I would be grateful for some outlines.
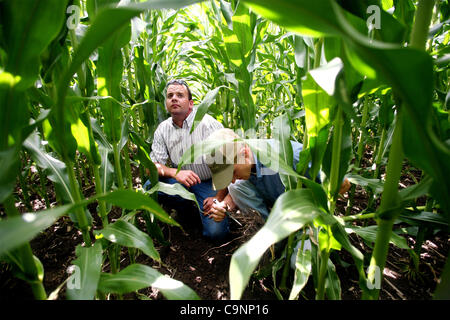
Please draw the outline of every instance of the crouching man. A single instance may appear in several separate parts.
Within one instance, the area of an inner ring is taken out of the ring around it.
[[[221,129],[214,132],[209,138],[224,141],[231,141],[215,151],[220,154],[215,153],[206,157],[207,162],[212,172],[212,182],[215,189],[220,190],[228,187],[228,193],[221,202],[214,202],[214,197],[206,198],[203,204],[205,213],[214,214],[216,222],[226,218],[226,211],[232,212],[239,208],[244,213],[251,209],[257,210],[265,220],[269,217],[270,210],[279,196],[285,192],[285,187],[282,182],[279,173],[272,170],[263,165],[261,162],[251,150],[250,147],[241,141],[232,141],[241,138],[230,129]],[[302,148],[302,144],[291,140],[293,152],[293,157],[294,171],[299,161],[299,155]],[[350,182],[345,178],[340,190],[341,194],[347,192],[350,187]],[[275,146],[276,141],[272,139],[266,139],[268,144]]]

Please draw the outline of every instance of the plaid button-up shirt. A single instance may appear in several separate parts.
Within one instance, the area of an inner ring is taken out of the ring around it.
[[[174,123],[171,117],[162,122],[155,131],[151,154],[150,153],[151,161],[167,165],[169,158],[174,167],[177,166],[184,152],[193,144],[203,141],[208,138],[211,133],[215,131],[224,128],[222,124],[206,113],[192,134],[189,134],[193,124],[196,112],[195,108],[184,121],[181,128]],[[192,170],[198,175],[201,180],[205,180],[211,178],[211,171],[201,156],[192,164],[183,165],[182,169],[187,170]]]

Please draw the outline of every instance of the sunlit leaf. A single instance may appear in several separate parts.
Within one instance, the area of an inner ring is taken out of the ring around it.
[[[90,247],[81,247],[79,244],[76,248],[77,259],[72,262],[75,267],[72,274],[69,278],[67,286],[67,297],[71,300],[93,300],[96,294],[98,283],[100,277],[102,262],[102,247],[99,241]]]
[[[149,266],[138,264],[132,264],[116,274],[102,273],[98,289],[106,293],[118,293],[122,294],[139,290],[143,288],[150,287],[160,290],[167,299],[174,300],[198,300],[200,299],[196,293],[190,288],[181,282],[164,275],[163,275]]]
[[[293,232],[298,230],[306,224],[311,223],[321,210],[317,208],[314,199],[310,190],[306,189],[297,189],[286,192],[278,198],[273,207],[266,223],[253,237],[233,254],[230,264],[229,276],[230,282],[231,299],[239,299],[260,259],[269,246],[283,239]]]
[[[152,239],[145,233],[139,230],[138,228],[127,222],[122,220],[119,220],[114,223],[107,226],[103,229],[95,233],[102,234],[105,238],[114,243],[127,247],[136,248],[141,250],[147,255],[151,258],[155,260],[160,261],[160,257],[158,252],[155,248]]]

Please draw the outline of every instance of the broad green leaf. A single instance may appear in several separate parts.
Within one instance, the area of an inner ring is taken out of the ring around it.
[[[212,154],[212,152],[220,147],[228,141],[222,140],[211,140],[207,139],[207,140],[191,145],[184,153],[180,159],[177,172],[186,164],[190,164],[195,162],[198,158],[204,155]]]
[[[367,187],[371,189],[375,194],[380,194],[383,190],[383,183],[378,179],[365,178],[359,175],[350,173],[346,175],[346,178],[352,183],[356,185],[359,185],[363,187]]]
[[[102,246],[99,240],[92,247],[83,247],[79,245],[76,248],[77,259],[73,261],[73,265],[75,265],[74,272],[69,278],[67,284],[67,296],[69,300],[93,300],[97,291],[98,282],[100,278],[102,262]]]
[[[160,290],[167,299],[174,300],[198,300],[200,299],[196,293],[190,288],[181,282],[164,275],[163,275],[152,268],[145,265],[137,264],[132,264],[116,274],[112,274],[102,273],[99,284],[99,290],[105,293],[117,293],[122,294],[139,290],[143,288],[150,287]]]
[[[327,126],[330,121],[330,108],[333,102],[333,100],[313,79],[310,72],[302,85],[302,94],[304,99],[305,111],[305,117],[308,136],[308,146],[310,150],[312,162],[310,172],[310,176],[316,176],[319,170],[326,147],[328,139],[328,130]]]
[[[326,250],[327,251],[331,251],[332,249],[336,250],[340,250],[341,248],[341,244],[334,238],[333,234],[330,229],[329,231],[325,230],[325,228],[321,228],[319,234],[318,233],[319,247],[320,251]]]
[[[37,213],[26,213],[18,217],[9,218],[0,221],[0,255],[17,247],[33,239],[38,233],[52,225],[58,218],[66,213],[73,208],[73,205],[70,204],[58,207],[41,211]]]
[[[291,129],[289,121],[287,114],[283,114],[275,118],[273,122],[273,136],[276,141],[278,141],[280,148],[279,149],[281,159],[289,166],[293,167],[293,153],[292,146],[290,140],[290,133]],[[286,190],[291,190],[295,189],[297,184],[295,177],[285,175],[280,173],[280,178],[285,186]]]
[[[121,49],[124,46],[130,41],[131,33],[131,24],[126,24],[115,32],[98,50],[99,54],[97,65],[98,74],[97,83],[97,87],[99,95],[104,96],[112,96],[117,100],[121,100],[120,85],[122,78],[123,68],[124,64]],[[109,100],[100,100],[100,107],[105,117],[104,130],[110,141],[114,143],[119,141],[121,137],[121,124],[122,114],[120,105]]]
[[[382,6],[383,10],[387,10],[393,7],[394,6],[393,1],[394,0],[382,0],[381,3],[382,1]]]
[[[266,224],[246,243],[234,253],[231,260],[229,272],[231,299],[239,299],[247,284],[252,272],[253,272],[262,256],[269,246],[283,239],[289,235],[315,219],[319,214],[320,210],[316,205],[311,191],[307,189],[297,189],[286,192],[277,199],[272,209]]]
[[[5,70],[15,75],[20,77],[20,88],[26,88],[32,85],[39,75],[40,61],[40,55],[50,43],[58,34],[65,20],[65,11],[68,0],[50,0],[46,1],[32,0],[12,1],[3,1],[1,17],[3,27],[2,32],[4,41],[3,46],[6,50],[8,57]],[[26,115],[22,113],[22,118]],[[18,107],[14,106],[11,110]]]
[[[441,214],[432,212],[428,212],[424,211],[419,213],[411,213],[407,211],[401,214],[400,213],[399,219],[403,221],[405,221],[409,223],[420,223],[418,224],[424,223],[422,222],[428,223],[434,226],[447,227],[450,225],[447,219]]]
[[[325,287],[327,298],[330,300],[341,300],[341,287],[340,280],[336,272],[336,270],[335,266],[331,260],[331,259],[328,260],[327,271],[327,275],[325,281]]]
[[[13,192],[16,185],[16,179],[20,169],[19,153],[17,149],[19,147],[14,147],[0,152],[0,166],[2,173],[0,176],[0,203],[3,203]]]
[[[311,273],[311,250],[298,250],[295,265],[294,282],[289,296],[289,300],[297,300],[300,292],[306,284],[309,277]]]
[[[426,176],[417,184],[412,185],[399,191],[399,195],[404,203],[410,201],[415,200],[420,197],[427,194],[429,191],[430,187],[433,182],[431,178],[428,176]]]
[[[69,179],[66,171],[66,167],[65,163],[53,157],[44,151],[42,141],[39,137],[38,133],[36,132],[28,137],[24,142],[23,145],[30,153],[33,159],[37,164],[40,168],[44,169],[48,178],[49,179],[54,182],[59,191],[59,193],[65,201],[75,202],[70,191]]]
[[[27,127],[29,121],[28,102],[23,92],[17,89],[17,83],[21,77],[18,76],[14,77],[14,75],[0,69],[0,107],[2,108],[2,112],[0,112],[0,123],[3,123],[0,127],[0,150],[2,151],[14,145],[12,144],[20,144],[25,137],[22,136],[22,132],[23,128]]]
[[[253,44],[253,37],[251,27],[251,19],[249,10],[242,4],[244,3],[239,3],[234,14],[232,18],[233,31],[237,38],[240,44],[240,52],[242,61],[247,65],[248,65],[250,51],[252,50]]]
[[[160,261],[160,257],[159,254],[155,248],[152,239],[145,233],[141,231],[133,225],[128,222],[121,220],[119,220],[114,223],[107,226],[103,229],[94,233],[101,234],[107,239],[113,243],[128,247],[137,248],[143,251],[147,255],[151,258],[157,261]]]
[[[174,220],[160,207],[158,203],[143,193],[137,191],[129,190],[117,190],[106,195],[102,195],[101,198],[107,202],[120,207],[124,209],[135,210],[141,209],[149,211],[155,215],[161,221],[172,225],[179,226],[179,224]]]
[[[336,36],[341,34],[329,0],[318,0],[314,1],[306,0],[282,0],[278,1],[264,0],[245,0],[244,2],[255,12],[268,19],[273,21],[281,26],[284,26],[287,30],[295,32],[301,35],[316,37],[329,36]]]
[[[309,71],[310,75],[314,80],[329,96],[333,96],[335,94],[336,86],[336,80],[338,75],[343,68],[343,63],[340,58],[336,57],[325,65],[323,65],[315,69]]]
[[[185,199],[193,201],[197,206],[198,207],[200,206],[199,205],[196,198],[194,194],[190,192],[180,184],[179,183],[171,184],[166,183],[162,182],[158,182],[157,184],[148,191],[145,193],[152,194],[155,192],[161,192],[165,193],[169,195],[177,195]]]
[[[92,21],[97,13],[101,8],[109,5],[116,4],[120,1],[116,0],[87,0],[86,3],[86,11],[88,12],[89,18]]]
[[[309,58],[307,54],[308,54],[308,50],[307,47],[304,42],[303,38],[299,36],[294,36],[294,43],[295,47],[294,48],[295,58],[295,62],[298,68],[304,69],[307,65],[307,62]]]
[[[280,147],[276,141],[273,148],[269,142],[269,141],[261,139],[245,139],[244,142],[249,145],[251,149],[256,156],[258,160],[260,160],[263,165],[272,170],[281,174],[292,176],[297,178],[308,179],[303,176],[297,174],[293,167],[288,165],[281,156],[279,149]]]
[[[103,194],[111,190],[114,180],[114,170],[113,166],[109,160],[109,154],[113,151],[100,145],[99,148],[100,158],[101,156],[100,174],[102,190]]]
[[[140,209],[147,210],[154,214],[158,219],[172,225],[179,226],[179,224],[170,217],[155,201],[144,194],[129,190],[118,190],[106,194],[96,195],[90,198],[77,203],[69,204],[41,211],[37,213],[26,213],[20,216],[6,219],[0,221],[0,255],[21,245],[31,240],[40,232],[52,225],[59,217],[68,213],[81,206],[85,206],[97,200],[103,200],[114,205],[122,206],[120,207],[131,210]]]
[[[71,123],[71,128],[72,134],[77,142],[78,148],[78,150],[86,155],[87,157],[92,159],[91,154],[91,147],[88,128],[84,125],[80,118],[78,118],[77,122],[72,124]]]
[[[352,232],[352,231],[367,241],[375,243],[374,242],[376,241],[376,237],[378,226],[358,227],[351,226],[346,229],[346,230]],[[390,243],[391,243],[402,249],[404,249],[409,250],[410,248],[407,244],[406,239],[392,232],[391,235],[390,239]]]
[[[203,118],[206,113],[207,113],[208,109],[215,101],[220,88],[224,87],[225,86],[220,86],[208,92],[201,103],[198,105],[194,120],[193,125],[190,131],[190,135],[194,131]]]

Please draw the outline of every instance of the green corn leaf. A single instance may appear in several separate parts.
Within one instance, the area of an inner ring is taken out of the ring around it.
[[[408,202],[414,200],[415,200],[420,197],[427,194],[433,182],[430,176],[426,176],[418,183],[410,186],[399,191],[399,195],[401,198],[403,202]]]
[[[331,260],[331,259],[328,260],[327,271],[327,275],[325,281],[325,287],[327,298],[331,300],[341,300],[341,287],[340,280],[336,272],[336,270],[335,266]]]
[[[161,192],[165,193],[169,195],[177,195],[185,199],[193,201],[197,206],[198,207],[200,206],[199,205],[196,198],[194,194],[190,192],[180,184],[176,183],[177,184],[170,184],[162,182],[159,182],[148,191],[146,193],[152,194],[155,192]]]
[[[111,190],[114,180],[114,168],[113,166],[109,160],[109,155],[113,151],[109,149],[102,146],[99,146],[99,153],[101,158],[100,171],[101,184],[103,193],[105,193]]]
[[[305,109],[305,117],[308,136],[308,147],[309,145],[312,160],[310,172],[310,176],[316,176],[320,168],[323,156],[325,152],[328,139],[328,129],[327,127],[330,121],[330,108],[333,103],[333,99],[313,80],[311,72],[309,73],[306,79],[302,84],[302,92]]]
[[[374,243],[376,241],[376,237],[377,231],[378,226],[360,227],[354,227],[352,226],[347,228],[347,232],[354,232],[362,238],[366,240],[367,241]],[[391,234],[390,243],[391,243],[402,249],[410,250],[410,248],[407,244],[406,239],[400,236],[393,232]]]
[[[336,250],[340,250],[341,248],[341,244],[336,240],[331,231],[332,230],[328,231],[323,228],[321,228],[319,234],[318,233],[319,247],[320,251],[326,250],[327,251],[331,251],[332,249]]]
[[[281,26],[284,26],[287,30],[295,32],[301,35],[314,37],[331,36],[336,36],[341,34],[331,5],[330,0],[320,0],[316,1],[302,0],[283,0],[279,1],[263,0],[245,0],[244,2],[255,12],[273,21]]]
[[[280,156],[285,163],[293,168],[293,154],[292,145],[290,141],[290,135],[291,129],[288,116],[284,114],[274,119],[273,126],[273,133],[274,139],[278,141],[280,146]],[[285,175],[281,173],[280,177],[282,181],[285,186],[286,190],[292,190],[296,188],[297,182],[295,177]]]
[[[278,198],[273,207],[266,223],[252,238],[234,253],[231,260],[229,272],[231,299],[239,299],[246,286],[251,275],[265,251],[271,245],[283,239],[289,235],[315,219],[319,214],[320,210],[316,205],[311,191],[307,189],[297,189],[286,192]]]
[[[159,254],[155,248],[152,239],[145,233],[141,231],[133,225],[128,222],[121,220],[119,220],[114,223],[107,226],[104,229],[94,232],[98,235],[103,235],[103,237],[116,244],[128,247],[135,248],[142,250],[145,254],[156,261],[160,261],[160,257]]]
[[[74,268],[74,272],[69,278],[67,284],[67,298],[70,300],[94,300],[98,284],[100,278],[102,262],[102,246],[99,240],[92,247],[83,247],[79,245],[76,248],[77,259],[73,261]]]
[[[2,168],[2,173],[0,176],[0,203],[2,203],[11,195],[14,190],[16,183],[16,179],[20,169],[20,165],[18,148],[17,146],[8,149],[0,151],[0,168]]]
[[[33,239],[38,233],[52,225],[58,218],[66,213],[73,208],[72,204],[66,205],[50,209],[40,211],[39,213],[26,213],[19,217],[10,218],[0,221],[0,255],[17,247]]]
[[[298,299],[298,296],[300,292],[306,284],[309,277],[311,273],[311,250],[303,250],[305,251],[298,250],[296,258],[295,267],[294,282],[289,296],[289,300],[294,300]]]
[[[72,134],[77,142],[78,150],[87,156],[88,158],[93,159],[91,155],[91,149],[91,145],[89,137],[89,133],[88,129],[81,120],[81,118],[78,118],[76,122],[71,124],[71,130]],[[93,149],[92,151],[95,152]]]
[[[53,157],[44,151],[42,141],[39,136],[37,132],[35,132],[28,137],[24,142],[23,146],[29,151],[32,157],[39,167],[45,170],[48,178],[49,179],[54,182],[57,189],[62,198],[66,201],[71,202],[75,202],[70,191],[70,186],[65,163]]]
[[[97,200],[103,200],[111,204],[119,206],[126,209],[135,210],[140,209],[147,210],[154,214],[157,219],[172,225],[179,226],[179,224],[175,221],[160,207],[158,203],[144,194],[129,190],[118,190],[106,194],[96,195],[79,203],[69,204],[41,211],[37,213],[26,213],[20,216],[6,219],[0,221],[0,255],[21,245],[33,239],[37,234],[50,226],[60,217],[68,213],[81,206],[85,206]]]
[[[107,202],[120,207],[124,209],[134,210],[138,210],[140,209],[149,211],[155,215],[161,221],[172,225],[179,226],[179,224],[175,221],[160,207],[158,203],[143,193],[137,191],[129,190],[117,190],[108,194],[97,197]]]
[[[208,92],[203,100],[199,105],[196,112],[193,125],[190,131],[190,135],[194,131],[203,118],[206,113],[207,113],[208,109],[215,101],[220,88],[224,87],[226,86],[220,86]]]
[[[251,26],[251,14],[248,9],[241,3],[239,3],[236,9],[232,18],[233,31],[236,36],[240,44],[240,53],[242,61],[247,65],[248,65],[250,51],[252,50],[253,44],[253,38]]]
[[[211,154],[214,150],[220,147],[227,142],[225,140],[221,141],[216,140],[212,141],[207,139],[207,140],[191,145],[183,154],[179,162],[178,167],[178,171],[186,164],[194,163],[197,159],[203,155]]]
[[[6,52],[8,56],[7,63],[5,70],[15,75],[20,77],[19,87],[26,88],[32,85],[39,75],[40,59],[40,55],[50,43],[58,34],[64,22],[67,0],[52,0],[46,1],[32,0],[14,1],[2,1],[2,9],[1,18],[3,26],[2,30],[3,36],[5,42],[3,48],[6,48]],[[16,104],[14,108],[19,111]],[[26,116],[23,112],[22,117]]]
[[[123,58],[121,48],[129,42],[131,35],[131,24],[126,24],[115,32],[99,49],[99,57],[97,65],[98,71],[98,76],[97,83],[98,91],[101,96],[112,96],[117,100],[121,100],[120,83],[122,79],[123,67]],[[111,142],[118,142],[121,137],[121,125],[122,113],[119,105],[110,100],[100,100],[100,107],[107,120],[104,124],[104,129],[106,134]]]
[[[405,211],[404,213],[400,214],[399,219],[403,221],[407,222],[411,224],[419,224],[425,223],[434,227],[448,228],[450,225],[447,219],[442,215],[438,213],[424,211],[419,213],[413,213]]]
[[[367,187],[371,190],[376,194],[382,193],[383,189],[383,183],[378,179],[365,178],[359,175],[353,174],[349,174],[345,176],[350,182],[356,185],[359,185],[363,187]]]
[[[139,264],[132,264],[116,274],[112,274],[102,273],[99,285],[99,290],[105,293],[116,293],[123,294],[139,290],[143,288],[150,287],[160,290],[167,299],[174,300],[198,300],[200,299],[196,293],[190,288],[181,282],[179,281],[163,275],[152,268],[151,267]]]

